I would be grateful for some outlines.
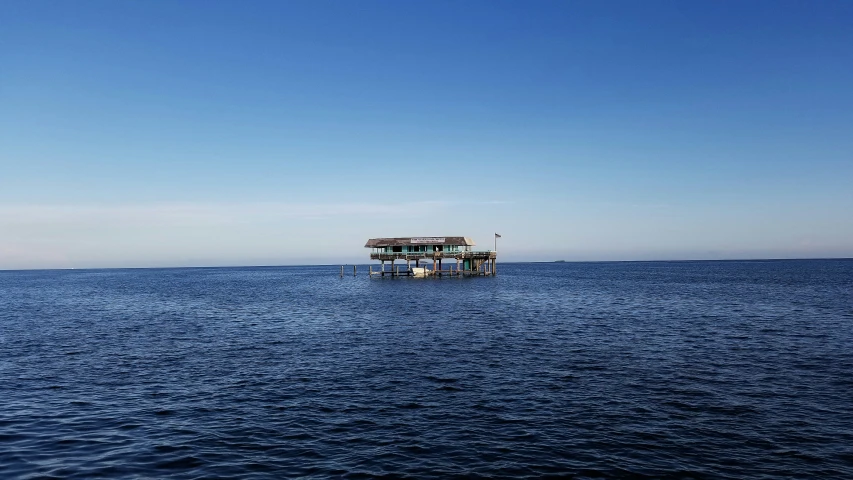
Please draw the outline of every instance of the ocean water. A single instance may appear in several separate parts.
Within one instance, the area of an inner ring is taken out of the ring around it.
[[[225,268],[0,272],[0,478],[373,478],[377,477],[446,478],[853,478],[853,260],[812,261],[500,264],[494,278],[433,279],[338,277],[339,267]]]

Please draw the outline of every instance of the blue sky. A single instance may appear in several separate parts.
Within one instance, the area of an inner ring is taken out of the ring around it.
[[[467,235],[489,249],[494,231],[503,234],[499,247],[504,260],[613,260],[853,256],[853,3],[834,1],[681,2],[677,1],[490,1],[440,2],[312,1],[308,2],[8,1],[0,3],[0,268],[40,268],[327,263],[365,261],[364,240],[374,236]]]

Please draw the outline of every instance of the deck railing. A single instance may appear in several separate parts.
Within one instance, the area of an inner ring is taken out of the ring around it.
[[[490,251],[461,251],[419,252],[371,252],[370,257],[372,260],[397,259],[407,260],[424,259],[458,258],[464,259],[467,258],[496,258],[496,252],[492,250]]]

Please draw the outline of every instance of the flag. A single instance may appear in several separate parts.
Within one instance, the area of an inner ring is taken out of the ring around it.
[[[495,238],[501,238],[501,235],[500,235],[496,233],[495,234]]]

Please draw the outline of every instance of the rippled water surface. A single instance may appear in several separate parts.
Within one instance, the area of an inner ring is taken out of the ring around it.
[[[100,476],[137,478],[426,477],[729,478],[853,478],[853,261],[828,261],[500,264],[495,278],[445,279],[369,279],[365,276],[338,278],[339,267],[232,268],[0,272],[0,478],[88,478]]]

